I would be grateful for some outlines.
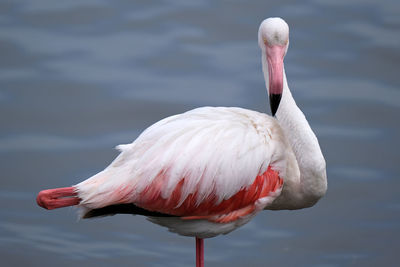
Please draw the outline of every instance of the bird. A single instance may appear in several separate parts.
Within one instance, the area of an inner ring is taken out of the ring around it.
[[[326,163],[317,139],[305,117],[293,98],[289,88],[284,67],[284,60],[289,44],[289,26],[283,19],[275,17],[263,20],[258,31],[258,43],[261,49],[261,60],[272,116],[259,112],[237,107],[202,107],[162,119],[144,130],[133,143],[116,146],[120,153],[108,167],[84,181],[70,187],[43,190],[38,193],[36,200],[38,205],[49,210],[78,205],[81,218],[92,218],[118,214],[132,214],[145,216],[152,222],[168,228],[169,231],[185,236],[195,237],[196,245],[196,267],[204,266],[204,239],[231,232],[245,224],[263,210],[295,210],[313,206],[327,191]]]

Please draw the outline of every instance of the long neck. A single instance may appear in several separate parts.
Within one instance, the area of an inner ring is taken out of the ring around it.
[[[325,163],[318,141],[301,110],[297,106],[288,87],[285,71],[283,69],[283,89],[282,98],[276,113],[276,117],[295,155],[300,172],[300,179],[296,188],[299,200],[306,206],[311,206],[317,202],[325,193],[327,186]],[[268,88],[268,71],[265,56],[262,60],[265,80]]]

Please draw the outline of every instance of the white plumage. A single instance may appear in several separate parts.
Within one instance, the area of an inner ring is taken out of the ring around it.
[[[185,200],[189,194],[198,190],[198,203],[200,203],[212,193],[218,196],[217,204],[224,199],[230,198],[240,190],[252,184],[256,176],[265,172],[269,166],[276,170],[284,177],[285,165],[286,145],[283,133],[274,118],[258,112],[239,108],[213,107],[203,107],[163,119],[147,129],[131,144],[118,146],[122,153],[104,171],[81,183],[76,185],[82,205],[86,208],[98,208],[118,203],[124,198],[126,203],[135,202],[135,196],[131,194],[129,199],[122,195],[114,195],[115,188],[124,187],[127,192],[138,194],[147,187],[160,172],[164,172],[168,178],[162,189],[162,197],[168,199],[179,182],[185,177],[181,202]]]
[[[198,266],[202,266],[203,245],[201,239],[227,233],[243,225],[263,209],[299,209],[312,206],[324,195],[327,189],[325,162],[316,137],[303,114],[296,104],[289,89],[283,63],[289,44],[289,27],[281,18],[269,18],[261,23],[258,34],[258,42],[261,49],[262,66],[270,100],[273,117],[261,113],[240,108],[218,107],[203,107],[163,119],[146,129],[133,143],[116,147],[122,152],[106,169],[90,178],[72,187],[53,189],[41,191],[37,198],[38,205],[50,209],[74,205],[78,205],[88,217],[114,214],[120,212],[147,215],[152,222],[168,227],[170,231],[183,235],[196,236],[196,241]]]

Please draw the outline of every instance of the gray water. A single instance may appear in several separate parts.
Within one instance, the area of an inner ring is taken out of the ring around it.
[[[122,215],[94,220],[78,221],[74,208],[46,211],[36,206],[35,195],[42,189],[72,185],[100,171],[118,154],[113,148],[117,144],[131,142],[148,126],[164,117],[204,105],[238,106],[265,112],[269,110],[260,63],[260,51],[257,45],[258,24],[267,16],[281,16],[291,25],[290,46],[285,62],[289,85],[298,104],[306,115],[319,140],[326,159],[329,184],[327,195],[313,208],[297,211],[264,211],[248,224],[228,235],[205,240],[206,266],[399,266],[400,236],[399,122],[400,106],[400,3],[394,0],[278,1],[105,1],[96,0],[58,1],[0,0],[0,17],[0,254],[2,266],[194,266],[194,240],[171,233],[139,216]]]

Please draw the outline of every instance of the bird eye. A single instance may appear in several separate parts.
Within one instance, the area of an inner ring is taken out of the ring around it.
[[[267,39],[266,37],[263,37],[263,40],[264,44],[268,45],[266,44],[268,44]]]

